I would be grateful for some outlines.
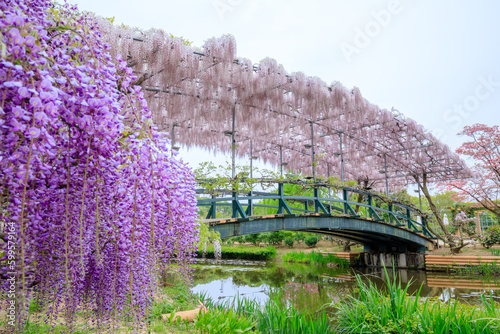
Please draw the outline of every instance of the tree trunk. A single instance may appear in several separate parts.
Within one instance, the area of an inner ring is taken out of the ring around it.
[[[357,199],[357,203],[362,203],[360,202],[363,200],[364,194],[358,193]],[[360,205],[358,204],[355,207],[356,214],[358,212]]]
[[[352,241],[345,241],[343,248],[343,251],[346,252],[351,252],[351,245],[352,247],[355,243],[350,242]]]
[[[357,199],[357,203],[361,203],[364,197],[364,194],[360,193],[358,193]],[[363,187],[365,190],[368,186],[368,180],[363,180]],[[356,213],[358,212],[360,205],[356,205],[355,208]]]
[[[443,241],[449,244],[452,253],[456,253],[460,252],[461,248],[464,247],[462,240],[458,243],[454,240],[452,234],[448,231],[447,227],[444,223],[433,201],[428,189],[427,184],[427,175],[428,174],[424,173],[422,179],[422,183],[420,183],[418,176],[414,175],[414,179],[416,180],[418,186],[419,186],[427,200],[430,208],[437,222],[441,228],[443,232],[444,236]],[[438,234],[437,236],[441,238]]]

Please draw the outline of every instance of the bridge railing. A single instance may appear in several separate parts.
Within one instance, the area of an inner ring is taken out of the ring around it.
[[[434,237],[427,228],[425,217],[421,216],[419,212],[409,206],[400,203],[394,202],[384,204],[376,194],[351,188],[341,188],[341,198],[321,197],[320,185],[313,185],[313,196],[302,196],[286,195],[284,191],[284,183],[280,182],[276,193],[254,191],[244,194],[239,194],[235,192],[227,192],[227,197],[215,197],[198,199],[198,206],[208,206],[208,213],[205,219],[227,218],[229,217],[217,217],[217,208],[230,206],[231,218],[250,219],[255,213],[255,208],[268,208],[275,209],[275,214],[287,214],[291,215],[309,213],[318,213],[324,215],[342,214],[357,217],[369,218],[378,221],[384,221],[395,225],[404,227],[432,238]],[[358,194],[359,202],[351,200],[349,194]],[[268,204],[273,201],[276,205]],[[302,207],[297,207],[298,203]],[[263,203],[265,199],[267,203]]]

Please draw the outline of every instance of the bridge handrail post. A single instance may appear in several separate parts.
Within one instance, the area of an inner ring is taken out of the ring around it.
[[[232,194],[232,200],[231,198],[232,206],[232,218],[239,218],[241,215],[241,218],[247,218],[247,215],[243,208],[239,202],[238,197],[238,193],[233,191]]]
[[[348,193],[346,189],[344,187],[342,190],[343,194],[344,208],[344,214],[348,214]]]
[[[392,223],[393,219],[393,204],[391,203],[388,204],[389,218],[389,223]]]
[[[371,218],[373,218],[372,207],[373,206],[372,197],[368,192],[367,195],[367,203],[369,206],[368,210],[367,208],[368,213],[368,217]]]
[[[367,195],[367,201],[368,207],[367,209],[369,218],[374,219],[377,221],[381,221],[383,220],[380,216],[375,209],[376,208],[373,203],[373,197],[370,193],[366,193]]]
[[[248,200],[248,206],[246,212],[247,216],[253,216],[253,201],[252,199],[253,193],[252,189],[248,194],[249,199]]]
[[[279,195],[278,204],[278,214],[282,214],[283,212],[283,205],[284,199],[283,197],[284,187],[283,183],[279,182],[278,185],[278,197]]]
[[[217,196],[213,195],[211,196],[213,201],[210,208],[209,213],[210,218],[215,219],[216,219],[216,203],[215,199],[216,197]]]
[[[410,229],[412,229],[414,226],[411,220],[411,212],[409,208],[406,209],[407,221],[407,227]]]
[[[320,195],[319,186],[315,186],[317,187],[314,187],[314,207],[315,213],[320,213],[320,211],[321,211],[326,214],[331,214],[327,208],[321,203],[320,198],[321,198]]]
[[[232,194],[232,218],[238,218],[238,213],[236,205],[237,197],[238,196],[236,192],[233,191]]]
[[[426,220],[425,217],[422,216],[421,218],[422,226],[422,232],[423,234],[428,236],[431,237],[436,237],[434,236],[433,236],[427,228]]]
[[[314,212],[317,213],[319,212],[319,189],[316,187],[313,188],[314,204]]]
[[[279,194],[278,203],[278,214],[280,214],[284,213],[285,210],[287,214],[292,214],[292,210],[288,205],[285,200],[284,193],[284,184],[280,182],[279,184],[278,182],[278,196]]]

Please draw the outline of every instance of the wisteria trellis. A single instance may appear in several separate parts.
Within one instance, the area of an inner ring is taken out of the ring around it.
[[[31,298],[36,298],[53,318],[63,315],[71,328],[78,310],[86,310],[93,327],[110,327],[110,318],[119,319],[122,314],[131,315],[135,324],[141,324],[153,297],[158,272],[172,261],[187,270],[197,244],[195,184],[194,175],[188,167],[170,154],[168,138],[152,126],[151,115],[140,88],[131,84],[136,78],[124,60],[108,52],[109,47],[102,42],[98,27],[92,18],[67,5],[57,6],[47,0],[8,0],[0,2],[0,99],[0,177],[1,181],[0,232],[1,259],[0,276],[4,287],[8,292],[14,280],[15,289],[6,306],[14,305],[14,319],[8,322],[20,330],[26,319],[26,307]]]
[[[414,177],[426,173],[429,181],[445,180],[467,176],[470,172],[465,163],[445,145],[413,120],[400,114],[380,108],[364,99],[358,88],[347,89],[338,82],[328,85],[316,77],[308,77],[302,73],[289,73],[273,59],[266,59],[254,65],[249,60],[236,56],[236,43],[232,36],[209,39],[200,50],[191,46],[182,39],[175,38],[160,30],[141,31],[111,24],[108,20],[100,18],[100,24],[105,39],[111,44],[111,53],[128,55],[128,64],[139,77],[138,82],[145,90],[145,97],[152,111],[155,124],[167,131],[175,130],[176,140],[188,146],[196,146],[211,150],[229,151],[232,145],[222,132],[232,130],[232,109],[235,108],[236,139],[236,153],[241,157],[250,155],[250,139],[253,143],[253,153],[265,161],[279,166],[279,146],[282,146],[283,158],[289,170],[311,171],[311,152],[303,146],[311,143],[311,122],[314,128],[315,153],[322,158],[317,161],[316,173],[326,175],[328,168],[333,174],[340,175],[340,158],[333,153],[339,152],[340,133],[342,133],[346,178],[357,180],[383,180],[384,156],[388,166],[388,174],[392,186],[400,186],[415,181]]]

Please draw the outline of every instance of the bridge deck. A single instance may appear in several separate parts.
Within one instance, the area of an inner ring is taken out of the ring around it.
[[[240,235],[283,230],[312,232],[326,234],[364,244],[366,248],[379,250],[420,251],[434,246],[434,237],[427,228],[425,218],[419,210],[413,207],[393,201],[375,194],[357,189],[347,188],[338,189],[341,193],[342,198],[321,197],[323,184],[311,184],[314,196],[285,195],[285,183],[280,181],[277,185],[277,193],[256,192],[252,191],[247,194],[232,192],[230,197],[218,197],[212,194],[210,198],[198,198],[198,205],[208,207],[207,217],[203,221],[209,223],[212,228],[220,233],[223,238]],[[217,218],[218,214],[217,209],[226,208],[223,212],[227,213],[227,207],[230,207],[231,218]],[[257,208],[262,211],[276,210],[276,214],[254,215]],[[331,189],[326,186],[329,195]],[[352,200],[357,196],[357,201]],[[204,192],[199,190],[199,194]]]
[[[308,213],[306,214],[279,214],[256,216],[244,218],[206,219],[202,221],[208,223],[212,229],[220,233],[222,238],[250,234],[283,230],[311,232],[324,234],[346,239],[363,244],[371,250],[384,251],[424,251],[435,246],[434,241],[429,237],[404,226],[399,226],[383,221],[362,217],[355,217],[343,214],[330,214]]]

